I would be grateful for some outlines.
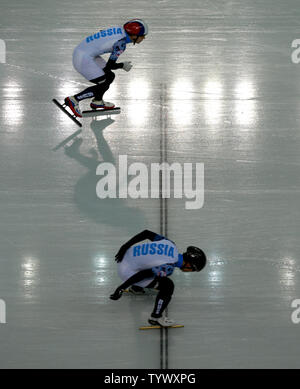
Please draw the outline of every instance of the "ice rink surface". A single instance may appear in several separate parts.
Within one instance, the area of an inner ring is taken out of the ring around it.
[[[300,9],[298,0],[248,0],[242,1],[210,0],[115,1],[1,0],[0,37],[6,44],[6,63],[0,63],[0,93],[2,106],[0,112],[0,297],[6,304],[6,323],[0,324],[0,368],[160,368],[161,331],[139,331],[138,326],[146,324],[155,296],[123,296],[119,301],[110,301],[109,296],[120,283],[114,257],[120,245],[145,228],[158,232],[165,231],[182,253],[188,245],[200,246],[207,254],[209,262],[203,272],[192,274],[176,271],[172,278],[175,283],[175,293],[169,307],[169,316],[186,327],[168,330],[168,368],[299,368],[300,325],[292,322],[292,301],[300,298],[300,233],[299,197],[300,139],[300,66],[291,61],[293,39],[300,38]],[[121,114],[110,118],[84,119],[82,131],[50,101],[54,97],[60,100],[81,90],[90,84],[72,68],[72,50],[82,39],[101,28],[122,24],[133,17],[145,18],[150,30],[147,39],[139,45],[129,46],[119,61],[130,60],[134,66],[130,73],[116,70],[116,81],[104,97],[122,107]],[[118,164],[119,155],[128,155],[128,162],[159,163],[163,153],[168,163],[205,163],[205,202],[200,210],[185,210],[185,199],[167,199],[163,212],[160,199],[99,199],[96,195],[96,167],[103,161]]]

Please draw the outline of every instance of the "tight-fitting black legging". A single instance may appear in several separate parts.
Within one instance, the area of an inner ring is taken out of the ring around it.
[[[148,288],[154,287],[154,288],[159,290],[155,303],[154,308],[152,313],[152,317],[158,318],[162,316],[162,314],[167,307],[172,297],[172,295],[174,291],[174,285],[173,281],[169,278],[167,277],[157,277],[154,282],[149,285]]]
[[[114,80],[115,78],[115,74],[111,71],[107,71],[104,75],[95,79],[89,81],[97,85],[93,86],[87,88],[83,91],[75,95],[75,98],[79,101],[89,98],[93,97],[97,100],[102,100],[103,98],[104,93],[108,90],[111,84]]]

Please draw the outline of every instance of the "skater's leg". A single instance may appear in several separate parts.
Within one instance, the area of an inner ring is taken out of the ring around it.
[[[108,90],[111,84],[114,80],[115,79],[115,75],[112,71],[108,71],[104,76],[94,79],[90,80],[92,82],[96,84],[97,84],[98,87],[94,97],[98,100],[102,100],[103,98],[104,93]]]
[[[103,97],[104,93],[108,90],[115,78],[115,74],[111,71],[107,72],[106,71],[105,77],[101,77],[91,80],[91,82],[96,83],[98,87],[95,91],[94,99],[92,100],[91,104],[91,108],[95,109],[99,108],[110,109],[114,108],[114,104],[112,103],[105,102],[103,101]]]
[[[159,291],[157,295],[153,311],[151,317],[154,318],[161,318],[164,311],[167,307],[172,297],[172,295],[174,291],[174,284],[172,280],[170,278],[166,277],[160,277],[162,278],[158,278],[158,286],[155,288],[159,290]]]
[[[94,98],[93,103],[93,105],[97,105],[96,106],[92,108],[103,108],[103,97],[104,93],[108,90],[111,84],[115,78],[115,74],[114,73],[110,71],[104,75],[95,79],[89,81],[97,85],[95,85],[87,88],[74,96],[75,99],[79,102],[85,99],[90,98]]]
[[[87,88],[75,95],[74,96],[75,98],[78,102],[83,100],[86,99],[95,97],[98,91],[99,87],[99,85],[95,85]]]
[[[74,68],[88,80],[97,85],[90,86],[74,96],[70,96],[65,99],[65,102],[71,109],[76,116],[81,116],[81,112],[79,108],[79,102],[85,99],[90,98],[96,98],[101,97],[101,101],[103,96],[103,95],[110,85],[114,78],[114,73],[112,77],[111,73],[107,75],[103,70],[106,65],[106,63],[104,59],[100,57],[94,58],[84,54],[79,50],[74,50],[73,61]]]

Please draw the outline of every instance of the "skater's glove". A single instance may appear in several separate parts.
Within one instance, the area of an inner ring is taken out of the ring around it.
[[[122,246],[118,252],[115,256],[116,263],[117,261],[118,263],[121,262],[127,250],[127,248]]]
[[[123,65],[123,70],[126,70],[124,71],[129,72],[131,69],[133,65],[132,66],[131,61],[126,61],[128,62],[124,62]]]
[[[123,290],[121,289],[116,289],[116,290],[111,296],[110,294],[110,299],[115,300],[116,300],[120,299],[123,293]]]

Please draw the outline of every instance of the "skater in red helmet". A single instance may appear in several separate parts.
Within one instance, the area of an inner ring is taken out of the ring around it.
[[[115,77],[113,70],[122,69],[128,72],[133,67],[130,61],[121,63],[117,63],[117,59],[125,50],[128,43],[140,44],[148,33],[148,26],[142,19],[133,19],[121,26],[116,26],[98,31],[98,32],[85,38],[74,50],[73,55],[73,65],[75,69],[89,81],[96,85],[94,85],[73,96],[65,97],[65,104],[70,107],[75,116],[82,117],[79,105],[80,101],[89,98],[93,98],[90,105],[92,109],[110,109],[114,108],[114,104],[103,101],[103,95],[109,88]],[[106,53],[111,53],[107,63],[101,56]]]
[[[126,288],[130,287],[129,291],[135,294],[140,294],[144,293],[144,288],[153,288],[158,290],[158,292],[153,311],[148,320],[151,325],[158,325],[164,327],[172,326],[175,322],[162,315],[171,300],[174,289],[174,283],[169,277],[177,266],[182,272],[199,272],[206,266],[206,254],[200,249],[193,246],[189,246],[184,254],[179,253],[175,243],[158,234],[148,230],[145,230],[132,238],[122,246],[116,256],[116,260],[118,264],[118,272],[121,279],[125,282],[118,287],[110,297],[113,300],[117,300],[122,296],[123,292]],[[147,242],[139,243],[145,240],[150,240],[152,243]]]

